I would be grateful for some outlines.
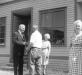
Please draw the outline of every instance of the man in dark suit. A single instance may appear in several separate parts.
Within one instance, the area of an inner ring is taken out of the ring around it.
[[[14,43],[14,47],[13,54],[14,68],[14,75],[23,75],[23,59],[25,46],[26,45],[24,33],[25,29],[25,25],[24,24],[20,24],[19,27],[18,31],[14,33],[13,41]]]

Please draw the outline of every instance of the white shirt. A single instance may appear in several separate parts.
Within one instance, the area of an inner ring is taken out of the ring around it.
[[[30,43],[34,44],[33,45],[33,47],[41,48],[42,46],[42,37],[41,33],[37,30],[36,31],[32,33],[30,40]]]
[[[19,30],[18,31],[22,38],[23,38],[22,32]]]

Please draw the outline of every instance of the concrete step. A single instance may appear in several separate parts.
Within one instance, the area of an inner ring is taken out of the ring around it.
[[[49,63],[47,67],[47,73],[51,75],[55,74],[56,75],[55,73],[57,72],[58,75],[67,75],[69,71],[68,62],[68,60],[55,59],[51,59],[50,58]],[[8,70],[6,71],[10,70],[8,71],[13,71],[13,63],[6,63],[5,65],[1,65],[0,68],[0,70]],[[27,66],[28,65],[24,64],[24,72],[27,72]],[[28,62],[27,61],[27,58],[26,56],[24,61]],[[63,74],[60,74],[61,73]]]
[[[1,65],[0,70],[9,71],[13,71],[13,67],[6,66],[2,66]]]
[[[0,66],[0,70],[12,71],[14,70],[13,63],[7,63],[7,64]],[[23,70],[25,70],[23,71],[27,70],[26,64],[24,64]]]
[[[48,73],[45,75],[68,75],[68,72],[64,72],[61,70],[58,69],[60,68],[56,69],[58,68],[54,68],[58,66],[53,66],[49,64],[47,67],[46,73]],[[13,69],[12,63],[9,64],[8,62],[8,64],[1,67],[0,66],[0,70],[7,71],[13,71],[11,72],[15,71]],[[29,71],[26,67],[26,64],[24,64],[24,70],[23,68],[24,74],[25,75],[29,75]]]

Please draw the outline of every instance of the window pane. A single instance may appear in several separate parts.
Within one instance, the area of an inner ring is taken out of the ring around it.
[[[44,36],[45,33],[49,33],[51,38],[50,40],[52,45],[56,45],[54,46],[58,45],[59,46],[64,45],[64,31],[58,30],[52,29],[54,28],[41,27],[40,30],[43,36]],[[44,40],[44,37],[43,38]]]
[[[1,17],[0,20],[0,45],[4,45],[5,41],[5,27],[6,21],[6,17]]]
[[[42,14],[41,17],[41,27],[46,27],[46,14]]]
[[[2,38],[3,40],[4,36],[4,33],[2,33],[4,32],[0,33],[0,38]]]
[[[0,26],[5,26],[6,18],[5,17],[1,17],[0,20]]]
[[[60,45],[58,46],[64,45],[64,32],[59,30],[54,30],[54,34],[52,35],[54,35],[52,41],[52,42],[56,45]],[[54,41],[55,42],[53,42],[53,41]]]
[[[4,45],[4,39],[0,39],[0,45]]]
[[[41,19],[42,17],[41,27],[51,27],[52,23],[52,13],[46,13],[42,14],[42,15]]]
[[[59,10],[61,11],[57,11],[53,13],[53,27],[64,27],[65,25],[65,11],[63,10]]]
[[[44,10],[43,12],[41,11],[42,12],[41,14],[41,23],[40,23],[41,25],[40,25],[40,30],[43,35],[46,33],[49,33],[51,37],[51,38],[50,40],[52,45],[55,45],[55,46],[61,46],[64,45],[65,42],[64,37],[65,36],[64,33],[65,33],[65,10],[64,9],[63,10],[60,10],[60,9],[57,10],[56,8],[56,11],[54,11],[55,9],[54,10],[48,10],[46,13]],[[44,12],[44,13],[43,12]]]
[[[4,32],[5,30],[5,26],[0,26],[0,32]]]

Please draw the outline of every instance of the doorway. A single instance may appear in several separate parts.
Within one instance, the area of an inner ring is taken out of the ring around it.
[[[13,38],[13,33],[17,31],[20,24],[24,24],[26,28],[25,31],[25,35],[27,43],[28,42],[30,37],[31,31],[31,16],[32,8],[26,8],[24,9],[16,10],[12,12],[12,31],[11,29],[12,33],[12,37],[11,42],[12,46],[11,46],[10,59],[11,63],[13,60],[12,61],[13,55],[13,40],[12,42]]]

